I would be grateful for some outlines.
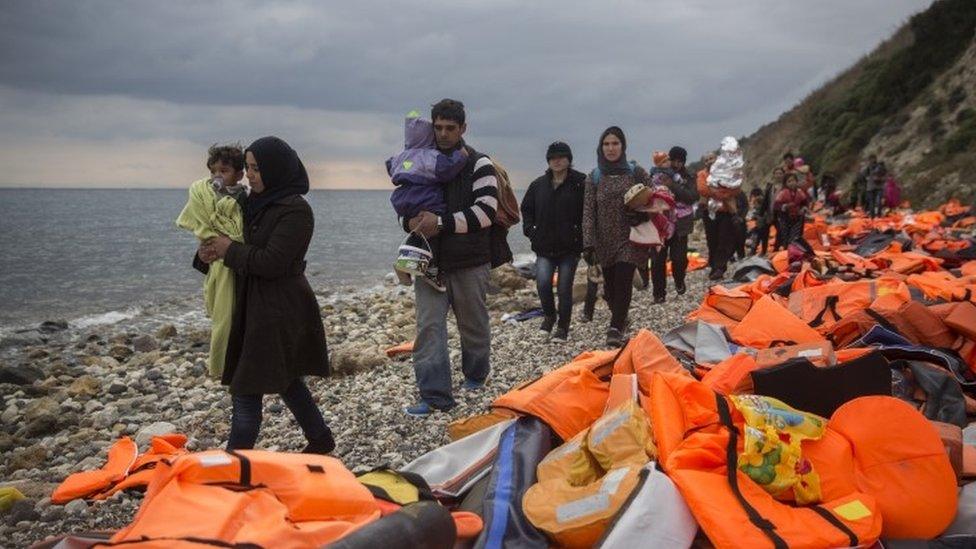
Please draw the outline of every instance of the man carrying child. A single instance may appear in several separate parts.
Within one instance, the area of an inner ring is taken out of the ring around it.
[[[450,357],[447,338],[447,313],[454,310],[461,342],[461,366],[465,379],[462,386],[468,390],[479,390],[484,384],[490,371],[490,327],[486,301],[491,259],[491,229],[498,205],[498,189],[494,165],[488,157],[467,145],[462,138],[466,130],[464,105],[457,100],[444,99],[432,106],[431,116],[437,149],[448,156],[464,148],[468,155],[464,167],[442,187],[446,209],[441,215],[426,210],[405,221],[405,230],[418,233],[429,241],[433,252],[433,265],[437,267],[444,293],[425,283],[414,283],[417,330],[412,359],[421,400],[405,410],[410,415],[425,416],[436,410],[446,411],[454,407]]]

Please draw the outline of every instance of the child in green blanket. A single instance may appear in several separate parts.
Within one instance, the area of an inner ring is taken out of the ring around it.
[[[245,186],[241,183],[244,172],[244,150],[239,144],[219,146],[215,144],[209,148],[207,163],[211,176],[197,181],[190,186],[188,201],[176,222],[177,226],[192,232],[202,244],[219,235],[225,235],[236,241],[243,241],[242,201],[247,197]],[[206,275],[204,281],[204,300],[206,311],[212,322],[210,353],[208,359],[208,370],[213,378],[219,378],[223,369],[234,299],[234,274],[220,261],[206,260],[201,255],[202,246],[194,257],[193,266]]]

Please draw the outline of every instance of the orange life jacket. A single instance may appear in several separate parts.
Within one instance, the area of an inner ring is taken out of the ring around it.
[[[110,448],[107,462],[101,469],[74,473],[67,478],[57,487],[52,495],[52,503],[61,504],[80,498],[99,500],[105,499],[122,490],[146,487],[154,473],[154,469],[159,461],[187,453],[184,447],[187,441],[187,436],[175,433],[152,437],[148,452],[137,456],[138,450],[135,443],[128,437],[122,437]]]
[[[823,502],[817,506],[797,507],[778,501],[738,468],[738,458],[741,448],[743,418],[727,400],[703,384],[689,379],[659,374],[653,384],[652,424],[659,453],[659,462],[678,488],[703,531],[716,548],[747,547],[803,548],[808,547],[840,547],[872,543],[880,536],[882,520],[874,498],[858,490],[850,477],[840,486],[822,479]],[[844,453],[843,441],[838,441],[838,454]],[[821,469],[831,466],[817,464],[817,472],[822,475]]]
[[[960,335],[972,340],[976,340],[976,305],[968,301],[951,303],[940,306],[931,307],[933,314],[938,314],[942,319],[946,326],[953,330]],[[934,312],[939,309],[939,313]]]
[[[742,345],[755,348],[765,348],[779,344],[788,344],[811,343],[825,339],[806,323],[777,302],[771,295],[767,295],[756,302],[745,317],[730,333],[733,340]],[[813,288],[805,291],[815,290],[820,288]]]
[[[946,271],[929,271],[908,276],[906,280],[907,284],[922,291],[926,298],[932,300],[957,301],[976,301],[976,276],[969,276],[957,277]]]
[[[749,294],[737,288],[731,289],[721,285],[716,285],[709,288],[704,299],[704,304],[713,308],[735,320],[741,321],[753,305],[753,299]]]
[[[113,444],[108,453],[108,458],[104,466],[98,470],[78,472],[69,476],[56,488],[51,497],[52,503],[59,504],[66,503],[75,499],[84,498],[108,489],[125,478],[138,457],[138,449],[134,441],[128,437],[123,437]]]
[[[180,456],[170,461],[160,461],[140,508],[132,522],[113,536],[111,542],[160,542],[162,546],[181,541],[204,540],[215,545],[250,544],[266,547],[301,547],[320,546],[335,540],[380,517],[380,510],[372,494],[335,458],[320,455],[279,453],[253,450],[228,452],[214,450]]]
[[[518,386],[494,400],[492,404],[493,409],[505,409],[537,417],[547,424],[564,440],[568,440],[591,425],[602,414],[609,395],[609,383],[600,378],[610,376],[617,351],[589,351],[581,354],[565,365],[541,377]]]
[[[906,286],[899,281],[883,278],[874,280],[863,280],[851,282],[836,282],[817,287],[811,287],[791,293],[789,299],[789,310],[821,333],[827,333],[831,327],[847,315],[872,307],[878,299],[889,295],[897,301],[906,302],[910,300],[910,295]]]
[[[717,364],[712,368],[701,378],[702,382],[716,392],[725,395],[745,393],[752,390],[752,382],[749,374],[758,368],[756,359],[753,355],[746,353],[737,353]]]
[[[187,453],[185,446],[187,439],[185,435],[173,433],[152,438],[149,450],[136,458],[126,477],[112,486],[107,490],[93,496],[92,499],[99,500],[108,498],[120,491],[130,489],[141,489],[147,487],[155,472],[155,468],[161,460],[168,459]]]
[[[822,439],[803,442],[802,451],[820,477],[822,503],[798,508],[786,502],[777,501],[737,467],[744,419],[729,402],[702,383],[679,376],[657,374],[653,383],[652,422],[661,465],[678,487],[704,532],[716,547],[835,547],[872,544],[882,534],[890,538],[932,538],[944,530],[955,516],[957,500],[954,474],[935,428],[913,407],[892,397],[862,397],[842,405],[829,420]]]
[[[414,349],[414,341],[409,341],[388,348],[384,351],[387,357],[391,358],[406,354],[411,354]]]
[[[672,356],[656,336],[643,328],[628,343],[621,351],[599,351],[583,353],[569,363],[537,379],[514,389],[496,399],[492,404],[492,409],[505,409],[537,417],[547,424],[564,440],[568,440],[588,427],[604,413],[610,394],[610,380],[613,374],[636,374],[642,400],[648,396],[651,378],[654,372],[664,371],[691,376]]]
[[[875,255],[873,258],[887,264],[886,269],[902,274],[911,274],[926,271],[936,271],[941,269],[942,260],[937,258],[913,252],[904,252],[899,250],[897,251],[886,251]]]
[[[901,335],[913,343],[933,347],[952,347],[955,337],[943,320],[928,307],[917,301],[908,301],[895,308],[883,303],[876,303],[871,307],[846,315],[829,329],[825,335],[838,347],[846,346],[863,336],[875,325],[880,325]]]

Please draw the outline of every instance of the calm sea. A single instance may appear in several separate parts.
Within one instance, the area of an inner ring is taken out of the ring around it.
[[[173,222],[186,202],[186,190],[84,190],[0,189],[0,328],[9,329],[51,319],[109,318],[156,303],[178,300],[201,293],[201,276],[190,266],[197,242],[191,234],[177,228]],[[314,288],[365,287],[378,285],[389,271],[398,245],[403,237],[385,191],[355,191],[321,190],[311,192],[307,197],[315,213],[316,229],[307,257],[309,278]],[[517,227],[508,238],[515,253],[528,252],[528,243]]]

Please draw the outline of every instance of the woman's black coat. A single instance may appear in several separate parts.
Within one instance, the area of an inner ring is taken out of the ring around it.
[[[228,249],[223,262],[235,272],[235,303],[222,383],[229,386],[232,394],[266,394],[283,392],[296,377],[307,375],[327,376],[330,371],[326,340],[320,311],[314,294],[304,274],[306,253],[313,233],[314,220],[311,208],[302,196],[290,195],[279,199],[261,209],[244,227],[244,244],[234,242]]]

